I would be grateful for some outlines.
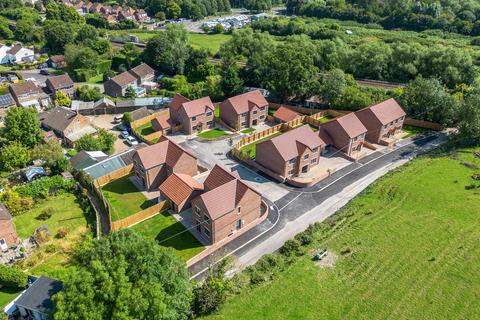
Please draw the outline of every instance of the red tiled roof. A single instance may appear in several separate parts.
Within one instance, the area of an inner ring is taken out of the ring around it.
[[[198,116],[205,113],[209,110],[213,112],[215,108],[209,96],[207,96],[202,98],[194,100],[188,102],[184,102],[181,106],[180,110],[182,110],[183,109],[187,116],[190,117]]]
[[[156,144],[140,149],[136,151],[139,159],[145,169],[147,170],[149,169],[165,163],[169,165],[170,167],[174,167],[180,157],[183,153],[187,153],[196,159],[196,156],[189,150],[183,148],[171,140],[163,136],[162,136]]]
[[[384,125],[385,125],[406,115],[404,111],[394,98],[392,98],[378,104],[362,109],[356,112],[363,112],[366,110],[370,110],[377,119]]]
[[[287,122],[291,121],[302,116],[298,113],[288,108],[282,106],[274,113],[273,117],[282,121]]]
[[[352,138],[359,136],[359,135],[367,132],[367,129],[365,127],[354,113],[353,112],[334,119],[328,122],[331,123],[338,123],[342,129],[346,132],[349,137]]]
[[[320,137],[320,136],[313,132],[309,125],[305,125],[289,131],[264,142],[260,143],[257,147],[264,143],[272,143],[275,147],[284,161],[290,160],[302,154],[306,147],[313,149],[319,147],[327,145]]]
[[[173,173],[160,185],[160,190],[166,197],[172,201],[177,205],[179,205],[190,197],[192,193],[196,190],[203,190],[203,185],[190,176],[185,174]]]
[[[170,108],[175,110],[179,110],[183,103],[187,102],[191,101],[190,100],[182,95],[177,93],[170,104]]]
[[[172,120],[171,120],[169,115],[165,114],[162,114],[153,119],[152,122],[153,123],[155,122],[162,130],[170,128],[175,125],[174,124]]]
[[[257,107],[268,106],[268,103],[264,96],[261,94],[260,90],[256,90],[248,92],[243,94],[232,97],[226,100],[226,102],[230,103],[233,108],[237,113],[237,114],[241,114],[249,111],[252,107],[257,106]]]
[[[260,195],[256,190],[249,186],[239,178],[238,174],[229,171],[217,165],[216,165],[209,174],[204,183],[205,190],[207,191],[200,196],[212,220],[219,218],[225,214],[234,210],[247,191],[250,190]]]

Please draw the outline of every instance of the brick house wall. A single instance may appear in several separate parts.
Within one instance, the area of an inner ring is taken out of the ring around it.
[[[324,130],[328,133],[331,138],[333,142],[334,147],[343,152],[347,155],[351,157],[354,152],[360,152],[366,135],[364,134],[354,138],[350,138],[345,131],[341,128],[339,124],[333,121],[334,122],[328,122],[322,125],[320,130]]]
[[[402,129],[405,116],[403,116],[385,125],[383,125],[373,113],[367,109],[366,109],[355,112],[356,115],[362,123],[368,130],[366,136],[367,140],[376,143],[380,143],[382,139],[388,138],[388,136],[393,135]]]
[[[117,97],[122,97],[125,95],[127,87],[131,85],[135,89],[137,85],[136,80],[129,83],[123,86],[118,85],[115,81],[109,80],[108,81],[104,83],[104,89],[105,93],[112,97],[116,98]]]
[[[280,175],[285,177],[287,170],[287,164],[280,155],[275,147],[271,141],[267,140],[256,145],[256,156],[255,161],[274,172]]]
[[[201,131],[213,128],[215,126],[214,121],[214,112],[210,111],[191,118],[185,113],[184,109],[180,109],[179,115],[179,121],[182,126],[183,130],[186,134],[192,134]],[[201,130],[197,130],[197,126],[201,126]]]
[[[315,151],[308,148],[306,148],[302,154],[295,158],[295,162],[290,161],[286,163],[285,177],[293,177],[298,176],[303,172],[302,168],[306,167],[305,173],[309,171],[314,167],[319,164],[320,153],[322,149],[319,146]]]
[[[10,246],[17,243],[18,241],[18,237],[14,226],[11,220],[0,220],[0,239],[4,239],[7,245]]]
[[[220,104],[220,116],[222,120],[230,126],[238,130],[240,130],[264,123],[266,119],[268,111],[268,106],[262,106],[260,107],[254,106],[247,112],[240,114],[235,110],[228,100],[226,100]]]

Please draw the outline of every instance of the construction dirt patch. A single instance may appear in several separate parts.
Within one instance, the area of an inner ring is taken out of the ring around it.
[[[337,254],[336,254],[332,252],[328,251],[326,255],[322,259],[318,261],[314,261],[314,262],[318,267],[323,268],[333,268],[338,258]]]

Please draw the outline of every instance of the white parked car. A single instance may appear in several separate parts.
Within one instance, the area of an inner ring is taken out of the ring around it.
[[[132,146],[138,145],[138,141],[133,137],[132,136],[129,136],[127,137],[126,138],[127,145],[128,144]]]

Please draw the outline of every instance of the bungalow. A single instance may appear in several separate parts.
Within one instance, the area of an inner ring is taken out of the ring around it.
[[[10,85],[9,90],[13,97],[17,105],[23,107],[33,107],[39,110],[43,107],[49,107],[50,103],[49,97],[32,81],[26,81],[22,83],[15,83]]]
[[[214,127],[214,120],[213,122],[215,108],[209,96],[198,99],[182,103],[178,111],[178,118],[179,122],[182,126],[183,130],[186,134],[192,134],[196,132],[200,132],[204,130],[209,129]]]
[[[273,117],[277,123],[283,123],[291,121],[302,117],[302,115],[288,108],[281,106],[276,111],[273,116]]]
[[[114,77],[113,77],[104,83],[104,89],[105,93],[115,98],[125,96],[127,88],[132,87],[135,91],[137,88],[137,79],[130,72],[126,71]]]
[[[37,115],[43,127],[47,130],[53,130],[58,137],[60,137],[65,144],[71,146],[79,139],[84,136],[89,134],[93,134],[98,131],[92,126],[87,118],[68,108],[62,107],[57,107]]]
[[[220,105],[220,117],[224,122],[233,128],[239,130],[260,124],[265,121],[268,111],[268,103],[259,90],[255,90],[232,97],[224,101]]]
[[[202,183],[199,182],[193,178],[189,175],[178,173],[172,173],[160,186],[160,193],[161,197],[167,200],[170,204],[174,212],[178,214],[182,211],[191,207],[191,200],[201,194],[204,188]]]
[[[66,72],[65,74],[49,77],[48,77],[46,81],[46,85],[49,90],[53,95],[55,98],[57,93],[58,92],[62,92],[66,94],[71,97],[74,93],[74,83],[70,77]]]
[[[164,180],[170,175],[174,173],[178,173],[193,176],[197,174],[197,157],[190,151],[183,148],[166,137],[162,136],[157,143],[137,150],[133,156],[134,170],[136,176],[147,190],[157,189]]]
[[[296,177],[303,173],[307,173],[315,166],[319,164],[319,160],[321,153],[325,148],[326,144],[308,125],[304,125],[268,140],[261,142],[256,145],[256,156],[255,161],[264,167],[274,172],[283,177]]]
[[[367,131],[365,127],[355,114],[356,113],[349,113],[349,114],[339,117],[325,123],[320,126],[319,134],[325,141],[329,141],[328,145],[333,145],[336,149],[341,151],[349,157],[356,157],[362,149]]]
[[[8,210],[2,202],[0,202],[0,251],[6,251],[11,246],[18,243],[19,239],[12,221],[12,217]]]
[[[172,131],[172,127],[176,126],[175,125],[168,114],[161,114],[155,118],[151,121],[152,127],[156,132],[160,131],[165,135],[170,134]]]
[[[50,68],[59,69],[66,67],[66,64],[64,55],[53,55],[47,60],[47,64]]]
[[[406,114],[399,104],[397,103],[395,99],[391,98],[378,104],[356,111],[355,113],[358,118],[367,129],[366,138],[371,142],[383,144],[389,144],[393,142],[390,138],[400,131],[401,131]]]
[[[207,241],[212,244],[216,243],[234,234],[242,229],[258,220],[262,214],[262,201],[260,193],[241,180],[236,172],[232,173],[216,164],[207,177],[203,184],[204,192],[191,201],[192,211],[192,223],[198,233]]]
[[[43,320],[50,319],[54,306],[52,299],[53,296],[62,290],[63,284],[61,281],[55,280],[41,275],[40,277],[35,279],[33,283],[23,292],[20,295],[13,303],[13,310],[8,310],[7,314],[14,319],[22,319]]]

